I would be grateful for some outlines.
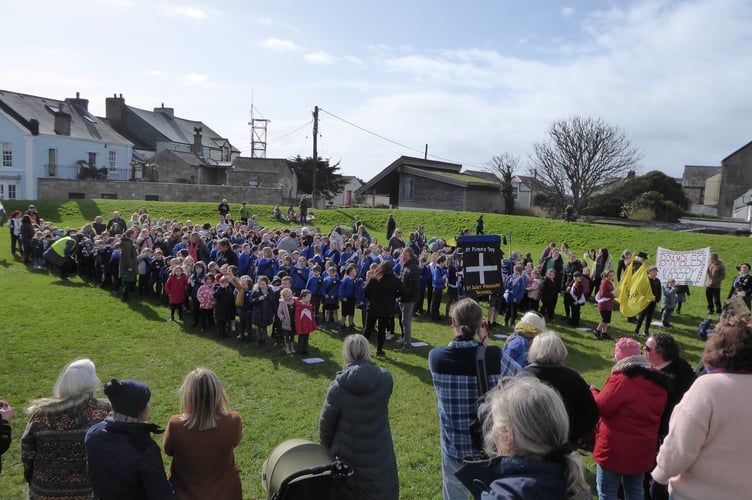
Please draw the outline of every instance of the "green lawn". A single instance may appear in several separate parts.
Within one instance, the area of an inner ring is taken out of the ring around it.
[[[233,408],[243,416],[245,435],[236,452],[246,498],[265,498],[260,483],[261,465],[277,443],[295,436],[317,441],[318,416],[329,383],[341,364],[341,336],[320,331],[311,335],[312,353],[326,362],[310,366],[278,349],[257,347],[200,333],[180,323],[168,323],[169,311],[150,299],[136,299],[126,304],[96,286],[77,278],[65,283],[47,273],[29,270],[9,254],[8,226],[0,228],[0,295],[5,310],[0,328],[4,355],[3,382],[0,386],[0,399],[7,399],[17,410],[13,420],[14,442],[3,458],[0,495],[4,499],[25,498],[26,487],[22,477],[18,442],[27,418],[21,410],[34,398],[49,396],[58,373],[67,362],[79,357],[90,357],[97,365],[100,378],[134,378],[148,383],[152,390],[152,422],[164,425],[170,415],[179,411],[177,390],[186,372],[199,365],[213,368],[224,382]],[[388,358],[376,360],[393,374],[395,386],[390,405],[391,423],[400,474],[402,499],[441,498],[439,435],[436,401],[427,365],[428,347],[409,354],[388,353]],[[646,230],[487,214],[485,218],[487,233],[512,233],[511,248],[538,255],[548,241],[566,242],[580,255],[589,247],[607,246],[617,258],[625,247],[654,255],[657,245],[679,250],[710,246],[727,262],[729,276],[722,290],[727,291],[738,263],[748,260],[749,239],[745,238]],[[43,217],[61,226],[79,226],[100,214],[109,219],[113,210],[120,210],[124,217],[143,205],[154,215],[199,223],[216,221],[216,204],[140,202],[120,200],[83,200],[60,203],[37,202]],[[327,230],[337,223],[349,224],[357,213],[373,234],[383,241],[387,215],[394,212],[399,226],[409,231],[424,223],[429,237],[441,236],[451,241],[462,227],[473,227],[478,213],[335,209],[316,212],[318,220],[309,225]],[[569,350],[568,364],[580,370],[587,381],[601,387],[612,366],[613,342],[598,342],[591,333],[578,331],[555,321],[550,327],[561,334]],[[692,288],[692,294],[673,330],[689,363],[697,363],[703,346],[693,334],[705,311],[704,289]],[[452,336],[450,328],[416,318],[413,337],[432,346],[448,343]],[[633,328],[617,313],[610,332],[615,337],[629,334]],[[583,309],[583,326],[594,326],[599,314],[590,304]],[[264,223],[272,208],[253,206]],[[29,203],[5,202],[6,209],[23,208]],[[591,483],[594,467],[590,458],[584,456]],[[239,204],[231,204],[236,217]]]

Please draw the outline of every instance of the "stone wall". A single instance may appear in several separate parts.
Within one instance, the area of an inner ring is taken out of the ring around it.
[[[233,203],[265,204],[270,205],[294,202],[296,205],[298,200],[288,200],[279,189],[259,188],[252,188],[240,186],[230,186],[183,184],[121,181],[99,181],[38,178],[38,199],[83,199],[104,198],[138,200],[215,202],[224,198]]]

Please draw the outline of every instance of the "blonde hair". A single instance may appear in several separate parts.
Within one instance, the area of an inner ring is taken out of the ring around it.
[[[196,428],[201,431],[215,428],[220,417],[229,414],[229,399],[218,377],[211,369],[199,367],[187,374],[180,389],[182,414],[180,418],[186,427],[190,429]]]
[[[370,346],[368,340],[363,335],[357,334],[352,334],[345,338],[343,345],[343,361],[346,366],[362,360],[371,361]]]

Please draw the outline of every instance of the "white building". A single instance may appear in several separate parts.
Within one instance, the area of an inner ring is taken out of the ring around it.
[[[130,164],[133,144],[114,130],[105,119],[96,117],[88,112],[88,100],[79,98],[68,98],[63,101],[0,90],[0,199],[37,199],[37,179],[44,178],[107,180],[128,180],[130,176]]]

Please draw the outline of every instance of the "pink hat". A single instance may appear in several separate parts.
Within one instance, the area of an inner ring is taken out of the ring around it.
[[[614,356],[616,361],[619,361],[627,357],[641,354],[641,350],[639,342],[633,339],[625,337],[621,337],[617,342],[615,346]]]

